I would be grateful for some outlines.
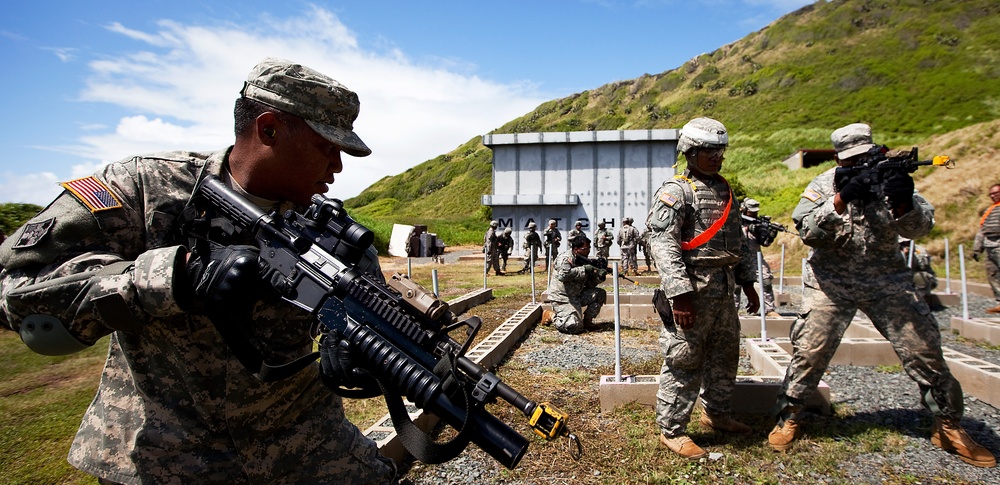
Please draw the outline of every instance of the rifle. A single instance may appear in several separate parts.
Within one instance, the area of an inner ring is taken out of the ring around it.
[[[771,217],[762,215],[755,218],[741,213],[741,222],[745,225],[749,226],[749,230],[757,240],[761,246],[767,247],[772,244],[778,232],[788,232],[787,228],[783,225],[777,223],[771,222]]]
[[[212,227],[225,227],[234,235],[251,233],[259,247],[261,271],[285,300],[315,315],[318,322],[331,332],[336,330],[349,345],[353,363],[373,376],[381,386],[394,426],[408,451],[426,463],[438,463],[453,459],[472,441],[510,470],[514,468],[527,450],[528,440],[483,408],[500,397],[524,414],[534,432],[548,441],[565,435],[575,447],[569,452],[577,460],[582,454],[582,444],[567,428],[567,415],[548,403],[535,403],[501,381],[497,376],[464,356],[482,323],[477,316],[455,323],[446,303],[408,279],[395,274],[386,285],[357,267],[374,238],[373,232],[351,219],[339,200],[313,195],[311,206],[304,212],[266,213],[210,175],[198,186],[197,195],[213,217]],[[401,400],[404,395],[417,406],[434,414],[460,432],[453,440],[440,446],[414,426]],[[311,354],[283,366],[271,366],[261,362],[261,374],[270,369],[280,369],[302,360],[310,363],[316,359]],[[463,344],[451,338],[448,332],[465,327],[467,338]]]
[[[606,274],[610,274],[612,271],[607,260],[602,257],[592,259],[584,256],[577,255],[575,256],[574,265],[581,266],[590,265],[602,271]],[[619,273],[618,278],[628,281],[634,285],[638,285],[638,282],[634,281],[623,274]]]
[[[930,160],[919,160],[917,147],[912,147],[910,151],[904,155],[889,156],[890,150],[884,145],[877,145],[868,150],[867,157],[862,158],[862,162],[852,166],[837,166],[835,174],[835,185],[838,191],[842,188],[845,183],[856,175],[863,174],[870,187],[870,195],[875,199],[880,198],[883,192],[882,188],[889,174],[893,172],[913,173],[921,166],[942,166],[948,169],[954,168],[955,162],[945,155],[939,155]]]

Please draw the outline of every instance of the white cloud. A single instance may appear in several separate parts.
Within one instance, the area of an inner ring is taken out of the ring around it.
[[[73,144],[47,148],[76,155],[88,161],[75,166],[73,176],[85,176],[103,164],[133,155],[171,149],[206,150],[223,148],[232,143],[232,106],[251,67],[264,57],[279,57],[294,60],[335,78],[358,93],[363,107],[354,128],[374,153],[363,161],[345,158],[345,170],[328,194],[347,199],[386,175],[392,175],[451,150],[461,144],[535,108],[547,98],[536,93],[534,84],[502,84],[476,77],[467,63],[442,60],[440,65],[417,65],[398,49],[379,50],[361,45],[356,36],[329,11],[316,7],[290,18],[263,17],[253,24],[183,25],[166,19],[158,23],[156,32],[145,32],[114,22],[107,29],[144,44],[147,48],[117,57],[104,56],[88,64],[90,73],[79,96],[80,101],[113,104],[132,114],[121,118],[113,130],[91,128]],[[9,190],[15,185],[26,187],[26,194],[9,199],[44,204],[50,199],[56,175],[46,173],[20,176],[0,175],[0,190]],[[58,180],[68,180],[67,174],[58,174]]]

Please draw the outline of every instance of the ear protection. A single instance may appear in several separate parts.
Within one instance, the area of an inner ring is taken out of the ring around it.
[[[267,136],[273,139],[276,135],[276,131],[272,128],[264,128],[263,133]]]

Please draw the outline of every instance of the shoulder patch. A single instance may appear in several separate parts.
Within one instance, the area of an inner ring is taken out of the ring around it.
[[[666,192],[660,194],[659,200],[669,207],[673,207],[678,201],[678,199],[672,195]]]
[[[25,225],[18,240],[12,247],[12,249],[20,249],[32,247],[39,243],[51,230],[54,225],[55,219],[51,218],[36,222],[30,222]]]
[[[110,189],[94,176],[90,176],[59,184],[69,191],[89,209],[92,213],[105,210],[122,208],[122,204]]]
[[[811,201],[811,202],[815,202],[821,198],[822,198],[822,194],[813,189],[807,189],[802,195],[802,197],[807,199]]]

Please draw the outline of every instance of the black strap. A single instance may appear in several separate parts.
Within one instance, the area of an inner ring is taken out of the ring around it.
[[[276,365],[271,365],[265,362],[264,357],[252,343],[243,331],[244,325],[240,325],[231,318],[211,317],[211,321],[222,337],[227,346],[240,363],[257,378],[264,382],[271,382],[281,380],[291,376],[306,368],[318,359],[320,354],[315,352],[304,355],[284,364]]]
[[[385,385],[379,380],[395,431],[401,442],[409,453],[422,462],[428,464],[437,464],[447,462],[461,454],[471,441],[473,425],[470,425],[470,397],[463,392],[466,413],[463,423],[456,436],[447,442],[440,443],[433,441],[429,435],[418,428],[410,418],[400,395]],[[442,360],[447,359],[450,363],[450,358],[446,356]]]

